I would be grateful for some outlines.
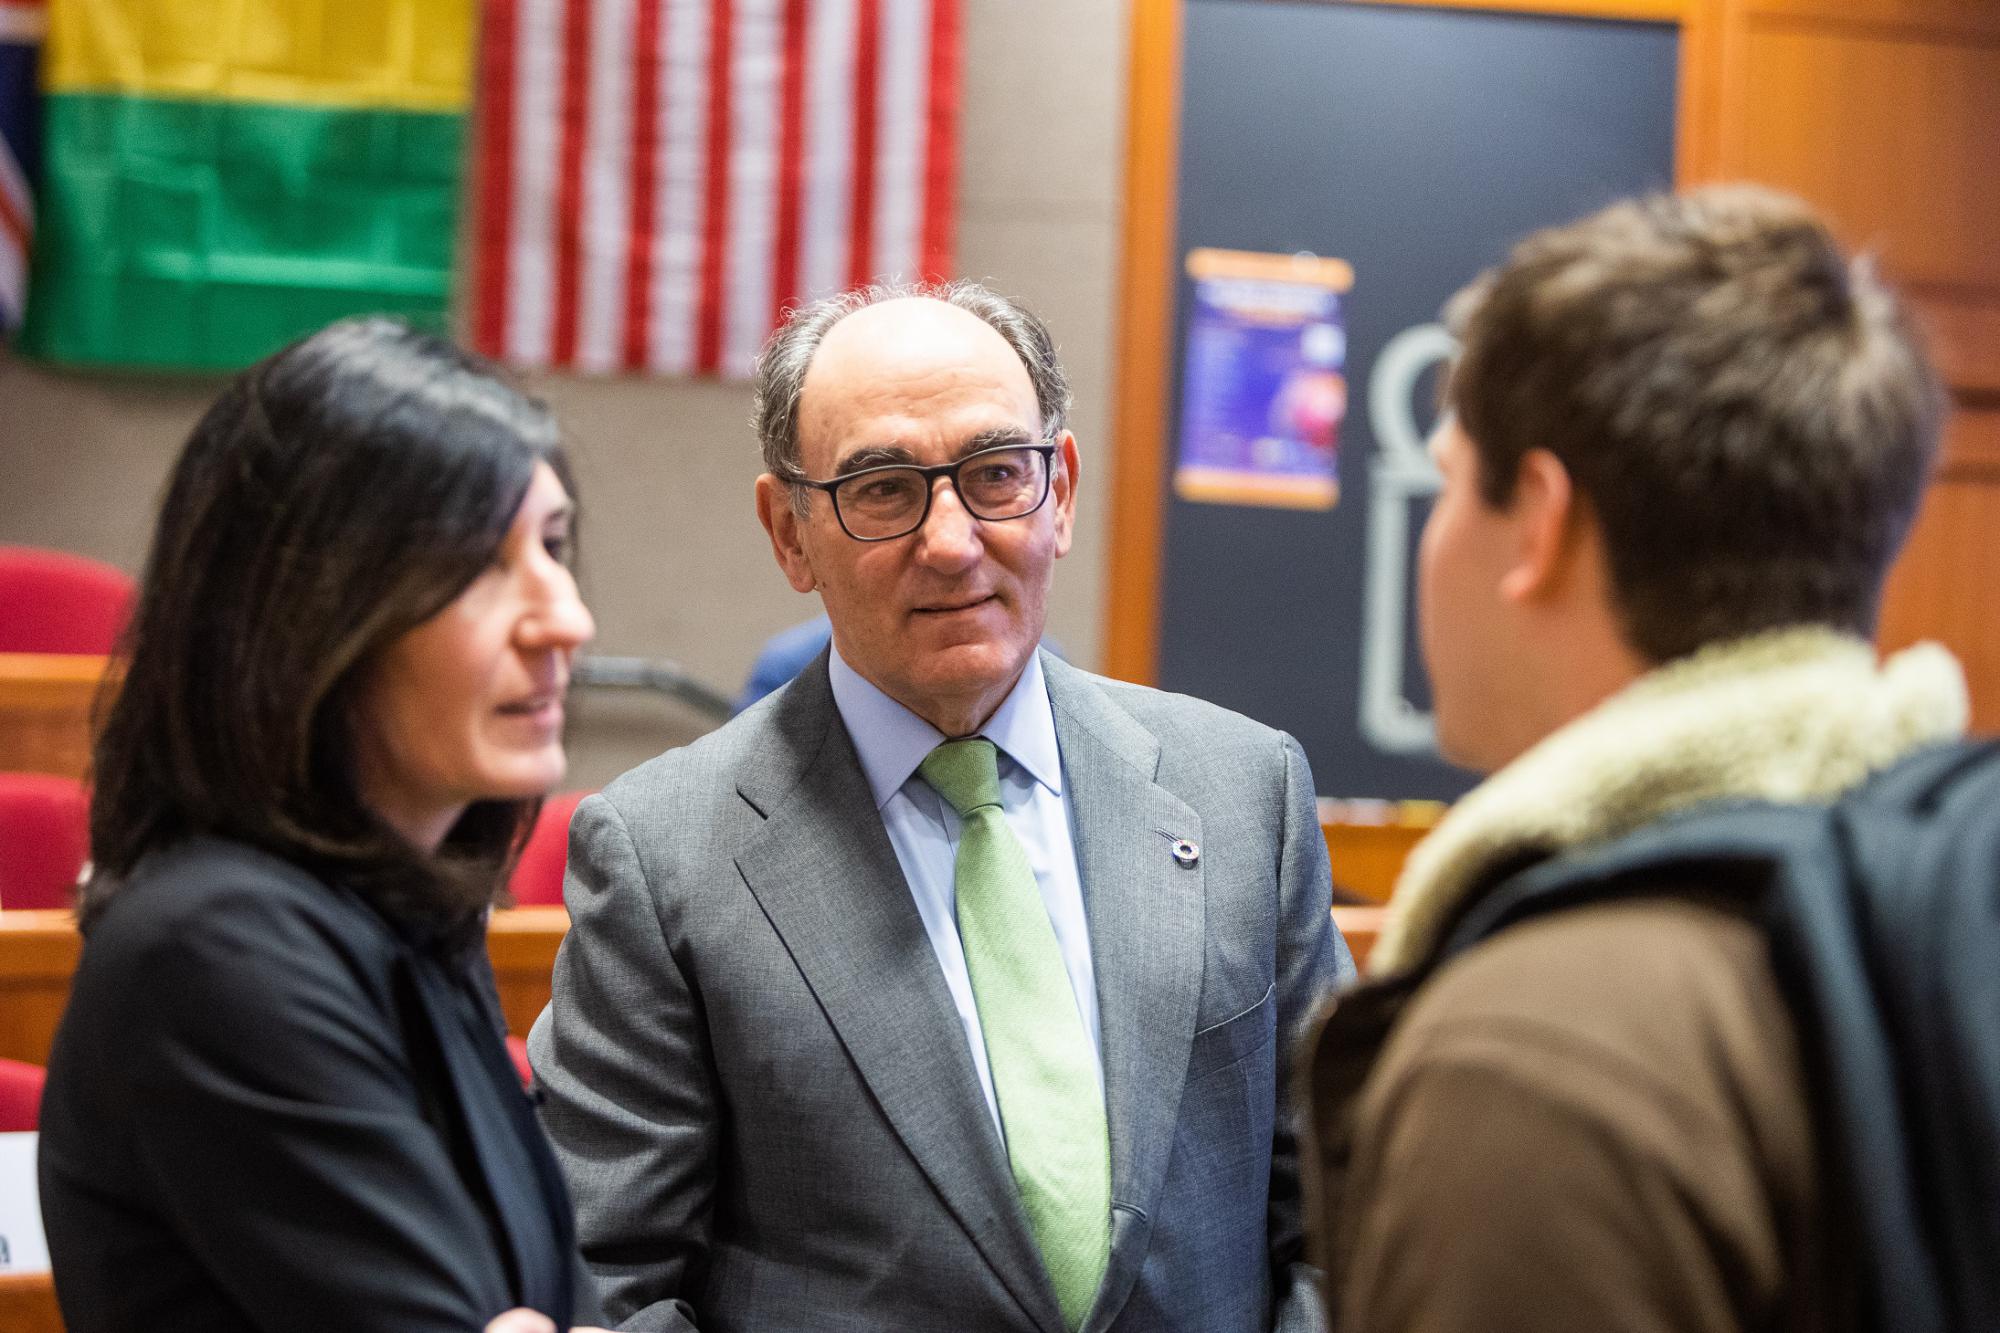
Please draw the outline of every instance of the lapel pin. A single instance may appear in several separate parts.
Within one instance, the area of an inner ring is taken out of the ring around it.
[[[1200,855],[1200,848],[1194,841],[1179,837],[1163,827],[1157,827],[1153,830],[1169,843],[1171,855],[1181,867],[1190,867],[1196,864]]]

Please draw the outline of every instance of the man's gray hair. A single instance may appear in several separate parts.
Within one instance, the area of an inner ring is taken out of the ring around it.
[[[851,290],[797,307],[766,343],[757,362],[753,424],[760,442],[765,470],[784,480],[797,480],[804,476],[800,461],[799,414],[802,389],[812,360],[831,327],[852,313],[887,301],[910,298],[934,299],[972,313],[998,332],[1021,360],[1035,393],[1043,439],[1053,442],[1065,428],[1071,402],[1070,391],[1049,330],[1040,318],[1010,299],[967,279],[944,283],[875,284]]]

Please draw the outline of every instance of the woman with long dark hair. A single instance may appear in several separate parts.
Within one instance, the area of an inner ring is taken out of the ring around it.
[[[78,907],[86,942],[51,1061],[42,1121],[41,1197],[59,1299],[70,1333],[126,1329],[535,1331],[596,1315],[562,1180],[508,1059],[484,941],[485,915],[544,794],[563,776],[563,698],[573,654],[594,629],[570,572],[571,486],[548,411],[449,344],[386,320],[337,323],[241,374],[195,427],[170,479],[126,644],[124,678],[95,750],[92,873]]]

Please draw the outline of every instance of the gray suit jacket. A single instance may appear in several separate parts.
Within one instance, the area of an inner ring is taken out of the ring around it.
[[[1064,1333],[1058,1305],[1024,1216],[947,988],[833,699],[824,656],[793,684],[711,736],[642,765],[581,805],[572,827],[566,895],[574,923],[556,964],[553,1000],[529,1040],[549,1127],[575,1194],[581,1242],[612,1316],[637,1329],[822,1333],[969,1329]],[[1291,738],[1208,704],[1093,677],[1043,655],[1072,810],[1099,1000],[1112,1167],[1113,1237],[1107,1273],[1085,1329],[1228,1333],[1320,1327],[1314,1280],[1303,1264],[1288,1057],[1297,1026],[1353,963],[1330,921],[1330,880],[1306,759]],[[1193,866],[1171,855],[1183,837],[1201,848]]]

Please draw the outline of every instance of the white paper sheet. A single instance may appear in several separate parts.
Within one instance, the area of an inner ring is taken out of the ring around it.
[[[39,1205],[36,1173],[37,1133],[0,1133],[0,1272],[13,1273],[48,1271],[49,1262]]]

